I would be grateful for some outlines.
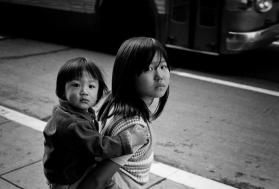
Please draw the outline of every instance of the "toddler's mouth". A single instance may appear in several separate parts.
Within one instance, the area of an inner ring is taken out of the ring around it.
[[[87,99],[80,99],[80,102],[84,103],[88,103],[90,101]]]

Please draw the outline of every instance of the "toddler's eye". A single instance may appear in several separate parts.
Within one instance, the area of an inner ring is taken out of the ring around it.
[[[95,88],[96,88],[96,86],[92,84],[90,85],[89,86],[90,89]]]

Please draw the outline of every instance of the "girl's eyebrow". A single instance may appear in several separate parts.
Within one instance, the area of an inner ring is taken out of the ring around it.
[[[74,79],[73,79],[69,82],[77,82],[81,81],[81,78],[76,78]],[[93,79],[88,79],[89,82],[95,82],[95,83],[99,81],[97,79],[91,78]]]
[[[166,64],[168,63],[164,60],[160,60],[160,61],[153,62],[149,65],[153,66],[152,65],[155,67],[157,67],[161,65],[162,64]]]
[[[73,79],[68,82],[79,82],[79,79]]]

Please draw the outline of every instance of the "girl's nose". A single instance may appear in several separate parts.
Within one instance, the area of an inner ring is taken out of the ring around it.
[[[155,79],[158,80],[162,80],[163,78],[162,70],[159,68],[157,68],[155,74]]]

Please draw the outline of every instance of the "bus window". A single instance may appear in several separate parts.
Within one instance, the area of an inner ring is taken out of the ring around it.
[[[215,52],[217,52],[219,47],[219,43],[218,36],[220,31],[219,28],[219,20],[217,19],[221,19],[220,14],[220,0],[198,0],[197,3],[198,8],[197,9],[197,17],[195,27],[194,48],[200,51]]]
[[[175,0],[173,1],[169,1],[169,14],[170,14],[168,22],[169,22],[168,27],[168,36],[167,43],[177,46],[188,47],[189,43],[189,32],[190,26],[189,22],[190,18],[189,19],[190,13],[190,0]]]

